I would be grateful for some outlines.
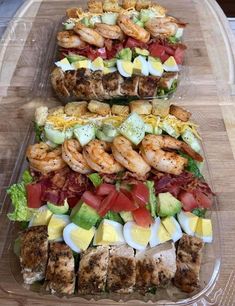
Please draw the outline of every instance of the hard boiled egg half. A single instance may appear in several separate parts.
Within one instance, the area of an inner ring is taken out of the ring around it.
[[[209,243],[211,243],[213,239],[213,236],[212,223],[210,219],[199,218],[196,229],[195,234],[196,237],[201,238],[204,242]]]
[[[150,240],[151,234],[151,228],[148,228],[142,227],[136,224],[135,222],[130,221],[126,223],[123,228],[123,233],[126,243],[137,250],[145,250]]]
[[[125,241],[123,235],[123,225],[115,221],[106,219],[103,219],[98,228],[95,234],[93,242],[94,245],[117,245],[125,243]]]
[[[161,221],[164,226],[169,234],[171,238],[174,242],[178,241],[182,236],[183,234],[180,226],[176,219],[172,216],[170,217],[166,217],[161,219]]]
[[[63,233],[63,238],[66,244],[74,251],[78,253],[87,249],[89,246],[94,236],[95,232],[95,227],[93,227],[88,230],[82,228],[73,223],[70,223],[64,228]]]
[[[179,69],[174,57],[172,56],[171,56],[163,63],[163,67],[165,71],[170,72],[178,72],[179,70]]]
[[[140,55],[136,57],[133,62],[133,73],[135,74],[147,76],[149,75],[149,71],[148,64],[145,57]]]
[[[169,234],[166,229],[161,222],[161,219],[158,217],[157,217],[154,222],[151,226],[151,233],[150,242],[149,242],[151,247],[154,247],[158,245],[167,241],[171,240],[171,236]]]
[[[184,232],[189,235],[194,236],[196,229],[199,218],[199,217],[190,212],[185,212],[181,210],[181,212],[177,214],[177,218]]]
[[[49,222],[52,216],[52,213],[47,206],[48,205],[44,205],[40,207],[33,216],[29,223],[29,227],[34,226],[44,225],[48,225]]]
[[[63,239],[63,231],[66,225],[70,223],[70,219],[68,215],[61,215],[53,214],[49,222],[48,227],[48,240],[51,241],[62,241]]]
[[[160,60],[156,60],[155,58],[149,57],[148,60],[148,64],[147,62],[148,66],[149,72],[151,75],[161,77],[163,73],[164,69],[163,70],[163,66]]]
[[[104,63],[102,58],[101,57],[97,57],[96,59],[92,61],[91,66],[91,70],[95,71],[99,70],[103,71],[104,67]]]
[[[123,60],[117,60],[117,68],[120,74],[125,77],[131,77],[133,73],[133,63],[129,61]]]

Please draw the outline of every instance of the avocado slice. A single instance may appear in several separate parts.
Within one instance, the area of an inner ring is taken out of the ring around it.
[[[132,213],[129,211],[124,211],[120,212],[120,215],[123,220],[125,223],[131,221],[135,220],[134,219]]]
[[[143,49],[136,47],[135,46],[135,50],[134,48],[136,54],[138,55],[147,56],[149,55],[149,51],[147,49]]]
[[[66,57],[70,63],[76,62],[79,61],[86,60],[88,59],[84,56],[78,55],[73,54],[75,55],[67,55]]]
[[[91,207],[85,203],[84,202],[80,202],[71,210],[70,220],[78,226],[79,226],[87,230],[89,230],[93,226],[96,224],[100,217],[96,211],[96,210]]]
[[[125,48],[120,51],[119,52],[117,56],[117,58],[123,60],[127,61],[131,61],[132,59],[132,50],[129,48]]]
[[[172,195],[171,193],[167,192],[165,193],[159,193],[158,196],[158,204],[159,202],[158,209],[158,214],[160,217],[164,217],[173,216],[179,212],[180,212],[181,208],[181,202],[173,196]]]
[[[104,66],[108,68],[115,67],[116,65],[117,60],[114,58],[109,60],[104,60]]]
[[[67,213],[69,209],[69,205],[68,204],[67,199],[65,199],[63,205],[58,206],[58,205],[48,202],[47,201],[47,206],[52,213],[57,214],[65,214]]]

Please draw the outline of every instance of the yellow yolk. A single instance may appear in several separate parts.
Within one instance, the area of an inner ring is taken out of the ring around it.
[[[87,249],[95,233],[95,229],[94,227],[90,228],[92,229],[86,230],[80,227],[75,227],[75,228],[71,230],[70,235],[71,240],[79,249],[83,250],[83,251]]]
[[[150,228],[147,228],[141,227],[137,225],[133,224],[132,228],[131,229],[131,239],[136,243],[142,246],[146,246],[148,243],[150,238],[151,232]]]

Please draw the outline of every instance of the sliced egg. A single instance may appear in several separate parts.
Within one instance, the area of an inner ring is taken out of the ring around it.
[[[161,220],[158,216],[158,219],[157,217],[151,227],[151,233],[150,242],[149,242],[151,247],[154,247],[158,245],[167,241],[171,240],[171,237],[161,222]]]
[[[121,60],[117,60],[117,68],[120,74],[125,77],[131,77],[133,73],[133,63],[129,61]]]
[[[48,240],[58,241],[62,241],[63,239],[63,231],[66,225],[67,225],[70,223],[70,219],[68,215],[61,215],[53,214],[48,225]]]
[[[183,234],[180,226],[176,219],[172,216],[170,217],[162,218],[162,220],[161,221],[165,228],[169,234],[171,238],[174,242],[178,241],[182,236]]]
[[[213,239],[213,236],[212,223],[210,219],[207,219],[199,218],[196,229],[195,234],[196,237],[201,238],[204,242],[209,243],[211,243]]]
[[[117,68],[115,67],[104,67],[103,72],[105,74],[111,73],[117,71]]]
[[[55,65],[60,68],[64,71],[70,70],[74,70],[75,69],[74,66],[71,65],[67,58],[65,58],[60,61],[55,62]]]
[[[156,60],[151,60],[149,57],[148,64],[149,73],[154,76],[158,76],[161,77],[163,73],[164,69],[163,70],[163,66],[161,62]]]
[[[117,245],[125,243],[125,241],[123,235],[123,225],[115,221],[106,219],[103,219],[103,220],[100,224],[95,234],[93,242],[94,245]]]
[[[190,212],[185,212],[181,210],[181,212],[177,214],[177,218],[184,232],[189,235],[194,236],[196,229],[199,218],[199,217]]]
[[[73,223],[70,223],[64,228],[63,233],[63,238],[66,244],[74,251],[78,253],[82,252],[80,251],[85,251],[89,246],[94,236],[95,232],[95,227],[93,227],[88,230],[82,228]]]
[[[44,225],[48,225],[49,222],[52,216],[52,212],[48,209],[47,205],[43,205],[34,213],[32,218],[29,223],[29,227],[34,226]]]
[[[95,71],[99,70],[103,71],[104,67],[104,63],[102,58],[101,57],[97,57],[93,62],[92,60],[91,66],[91,70]]]
[[[142,75],[147,76],[149,75],[149,71],[148,64],[145,57],[140,55],[136,57],[133,62],[133,72],[134,74],[138,74]]]
[[[139,226],[134,222],[130,221],[125,224],[123,228],[123,233],[126,243],[137,250],[145,250],[150,240],[151,232],[151,228],[147,228]]]
[[[170,72],[178,72],[179,70],[178,66],[173,56],[171,56],[163,63],[163,67],[165,71]]]
[[[77,69],[84,68],[91,69],[91,61],[89,60],[80,60],[82,61],[77,61],[72,63],[72,66],[75,68],[73,69]]]

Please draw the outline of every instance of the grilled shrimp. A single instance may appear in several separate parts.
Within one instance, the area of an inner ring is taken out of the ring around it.
[[[109,39],[114,39],[123,40],[124,36],[123,32],[122,31],[119,26],[115,25],[110,25],[102,23],[96,23],[95,26],[95,30],[103,37]]]
[[[88,165],[81,152],[82,148],[79,142],[75,139],[68,139],[70,140],[65,140],[62,146],[62,157],[64,161],[68,164],[70,168],[76,172],[82,173],[83,174],[90,173],[91,169]]]
[[[132,145],[130,141],[124,137],[122,136],[117,136],[113,141],[112,146],[112,150],[114,158],[123,166],[132,172],[133,172],[140,176],[145,176],[147,172],[151,170],[150,166],[147,164],[140,154],[135,151],[132,147]]]
[[[165,36],[174,36],[176,33],[179,27],[185,27],[186,24],[182,22],[181,22],[175,18],[170,16],[166,17],[160,17],[162,18],[157,17],[149,19],[145,24],[145,27],[147,31],[149,31],[152,37]]]
[[[150,37],[150,33],[143,28],[133,22],[127,15],[121,14],[120,14],[117,21],[119,26],[123,32],[127,35],[143,42],[146,43],[149,41]]]
[[[109,150],[109,146],[106,142],[98,140],[92,140],[84,147],[83,151],[83,155],[89,166],[96,171],[108,174],[117,173],[123,170],[125,169],[116,161],[112,155],[107,152],[105,152]]]
[[[97,32],[93,29],[87,27],[81,23],[76,23],[74,30],[78,35],[79,33],[80,38],[85,42],[95,46],[100,47],[100,48],[104,46],[104,38]]]
[[[53,171],[59,170],[65,167],[66,165],[62,158],[62,152],[61,147],[57,148],[53,150],[50,150],[50,147],[45,143],[41,142],[33,145],[31,145],[27,148],[26,155],[30,163],[31,168],[42,173],[42,174],[46,174]]]
[[[170,136],[146,135],[141,144],[141,151],[142,155],[148,164],[159,171],[177,175],[179,175],[187,164],[187,159],[181,156],[175,152],[164,151],[164,149],[168,149],[179,150],[184,152],[194,159],[201,162],[203,159],[201,155],[196,152],[188,145],[182,141],[180,141]]]
[[[72,31],[61,31],[63,32],[58,32],[57,37],[57,41],[58,45],[64,48],[74,48],[83,49],[86,45],[86,43],[80,39],[78,35],[77,35]]]

